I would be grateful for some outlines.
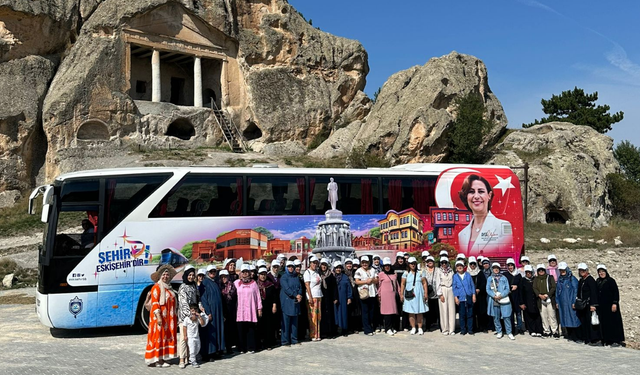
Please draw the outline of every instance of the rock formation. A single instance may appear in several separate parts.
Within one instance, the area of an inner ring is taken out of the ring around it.
[[[529,188],[527,205],[528,221],[535,222],[566,221],[572,225],[583,227],[597,228],[607,224],[611,216],[611,209],[608,197],[606,179],[607,174],[617,172],[620,166],[612,154],[613,140],[589,127],[558,122],[552,122],[525,129],[512,131],[500,144],[496,145],[496,152],[490,163],[512,166],[519,166],[529,163]]]
[[[484,101],[488,118],[494,122],[494,126],[485,137],[485,146],[495,141],[505,129],[507,120],[500,103],[489,87],[486,67],[482,61],[472,56],[452,52],[439,58],[432,58],[423,66],[417,66],[392,75],[383,86],[371,111],[360,128],[353,142],[341,146],[340,150],[348,152],[354,145],[379,154],[395,164],[417,162],[440,162],[446,160],[449,151],[446,137],[455,117],[455,99],[471,92],[478,93]],[[325,142],[330,145],[338,143],[331,137]],[[343,133],[335,132],[335,137],[344,137]],[[329,157],[337,154],[333,152],[325,155]]]

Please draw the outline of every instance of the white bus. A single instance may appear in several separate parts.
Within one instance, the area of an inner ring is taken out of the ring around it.
[[[279,253],[305,254],[314,249],[317,225],[330,207],[327,197],[327,185],[332,177],[338,185],[338,208],[350,225],[352,246],[360,253],[376,252],[393,254],[397,251],[412,252],[444,248],[467,255],[483,255],[503,263],[509,256],[518,260],[524,249],[522,201],[518,177],[507,167],[475,165],[409,164],[391,168],[369,169],[238,168],[208,167],[106,169],[62,174],[51,184],[38,187],[30,197],[30,214],[37,196],[43,199],[42,221],[46,223],[39,259],[37,310],[40,321],[50,327],[71,329],[91,327],[132,325],[137,322],[145,326],[148,318],[143,305],[147,290],[152,286],[150,275],[161,264],[170,263],[180,272],[187,263],[206,263],[227,258],[255,259]],[[181,281],[181,272],[174,281]]]

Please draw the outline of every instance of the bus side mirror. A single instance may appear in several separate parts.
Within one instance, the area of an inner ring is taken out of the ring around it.
[[[47,223],[48,221],[50,211],[50,207],[53,201],[53,193],[54,191],[53,186],[50,185],[45,188],[45,190],[43,194],[43,204],[42,209],[41,220],[43,223]]]

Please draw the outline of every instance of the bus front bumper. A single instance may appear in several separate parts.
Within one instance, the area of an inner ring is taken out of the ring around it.
[[[53,325],[49,317],[48,310],[48,295],[39,293],[41,292],[36,292],[36,312],[40,321],[43,325],[53,329]]]

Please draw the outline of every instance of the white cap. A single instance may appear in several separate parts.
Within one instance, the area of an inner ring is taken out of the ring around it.
[[[346,264],[347,263],[353,263],[353,259],[349,258],[345,259],[344,263]]]
[[[411,256],[408,260],[408,263],[416,263],[417,261],[417,259],[416,258],[412,256],[412,258]]]
[[[536,267],[536,271],[542,269],[546,270],[546,266],[545,268],[544,264],[538,264]]]
[[[466,258],[464,254],[461,253],[456,256],[456,260],[464,259]]]
[[[530,258],[527,256],[523,255],[523,257],[522,255],[520,259],[522,263],[522,261],[526,261],[530,262]]]
[[[286,259],[286,255],[282,254],[278,254],[276,258],[277,259]]]
[[[512,264],[515,266],[515,260],[512,258],[508,258],[506,262],[507,265]]]
[[[586,263],[582,263],[578,264],[578,270],[588,270],[588,267]]]
[[[444,255],[448,257],[448,251],[445,250],[441,250],[439,254],[440,256]]]
[[[194,266],[190,265],[186,265],[188,266],[185,266],[184,270],[183,270],[185,273],[190,270],[193,269],[195,269]]]
[[[566,262],[560,262],[558,265],[558,269],[561,270],[565,270],[569,267],[568,266]]]
[[[496,267],[501,268],[500,264],[497,262],[493,262],[495,263],[492,263],[491,267],[492,269]]]
[[[374,254],[372,258],[374,261],[376,258],[381,259],[381,258],[378,254]]]
[[[250,264],[249,267],[250,270],[252,271],[256,269],[256,268],[257,267],[252,264]]]
[[[293,261],[286,261],[286,262],[285,266],[287,267],[291,266],[295,266]]]
[[[464,261],[460,260],[458,260],[455,265],[457,266],[455,267],[459,266],[459,265],[464,267],[465,263],[464,265]]]
[[[201,268],[197,271],[197,275],[203,274],[201,275],[206,275],[206,269],[202,268]]]
[[[533,267],[530,265],[525,265],[524,267],[524,271],[527,272],[532,272],[533,274]]]
[[[547,258],[548,261],[555,260],[557,260],[557,258],[554,254],[550,254]]]
[[[429,255],[429,257],[428,255],[426,259],[427,263],[428,261],[432,261],[435,262],[435,258],[433,256]]]
[[[484,262],[490,263],[490,259],[487,257],[483,257],[482,262],[482,263],[486,263]]]
[[[426,251],[422,251],[421,256],[422,257],[427,257],[431,254],[429,252],[425,250]]]
[[[400,257],[404,257],[404,252],[397,252],[396,254],[396,258]]]
[[[265,267],[260,267],[258,271],[258,273],[263,273],[264,271],[264,273],[268,272],[267,268]]]
[[[606,271],[607,269],[605,265],[603,264],[599,264],[596,266],[596,270],[598,270],[602,269]]]
[[[440,263],[447,262],[448,264],[449,260],[447,257],[441,257],[440,259]]]
[[[365,255],[361,257],[360,262],[369,262],[369,257]]]
[[[250,269],[249,265],[245,263],[245,265],[244,263],[241,267],[241,272],[246,271],[250,271]]]
[[[295,259],[293,262],[294,266],[298,266],[301,265],[302,262],[298,259]]]
[[[261,259],[257,261],[256,265],[259,267],[265,266],[265,268],[267,264],[265,260],[263,259]]]
[[[278,267],[280,266],[280,262],[276,259],[274,259],[273,261],[272,259],[271,266],[271,267],[278,266]]]
[[[206,269],[207,273],[208,272],[212,270],[216,270],[218,268],[214,265],[208,265]]]
[[[477,258],[479,262],[482,262],[485,257],[481,255],[480,254]]]
[[[327,258],[322,258],[320,262],[321,264],[323,263],[329,265],[330,263],[329,264],[329,259]]]
[[[341,261],[337,260],[333,263],[333,268],[340,267],[342,267],[342,265]]]
[[[391,259],[389,257],[385,257],[382,261],[382,264],[385,265],[392,265]]]
[[[319,260],[315,255],[311,255],[313,256],[309,257],[309,263],[316,262],[314,261],[319,261]]]
[[[227,270],[221,270],[219,274],[219,276],[227,275],[228,277],[229,273]]]
[[[471,263],[477,263],[476,257],[475,256],[471,256],[468,258],[468,262]]]
[[[358,260],[357,258],[353,260],[353,264],[356,265],[360,265],[360,260]]]

